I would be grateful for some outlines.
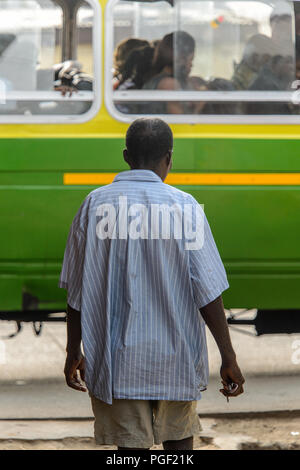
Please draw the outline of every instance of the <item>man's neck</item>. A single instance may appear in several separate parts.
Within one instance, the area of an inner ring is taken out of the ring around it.
[[[163,180],[164,176],[163,171],[158,168],[142,167],[132,167],[131,170],[146,170],[154,172],[156,174]]]

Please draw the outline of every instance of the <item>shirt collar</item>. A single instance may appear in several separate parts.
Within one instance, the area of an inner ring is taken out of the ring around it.
[[[162,183],[162,179],[155,173],[151,170],[143,170],[137,169],[139,170],[133,170],[125,171],[120,173],[114,178],[113,182],[126,181],[143,181],[158,182]]]

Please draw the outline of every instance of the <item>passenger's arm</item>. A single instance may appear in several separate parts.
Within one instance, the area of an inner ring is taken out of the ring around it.
[[[67,354],[64,371],[65,376],[68,386],[76,390],[85,392],[86,388],[82,384],[78,376],[78,371],[79,371],[81,380],[84,381],[85,364],[83,355],[81,351],[81,316],[80,312],[74,309],[68,304],[67,311],[67,346],[66,348]]]
[[[174,78],[170,77],[166,77],[161,80],[158,85],[157,89],[160,90],[171,90],[173,91],[180,90],[180,85],[178,81]],[[167,113],[170,114],[184,114],[184,110],[181,102],[168,102],[167,105]]]
[[[224,389],[220,390],[224,395],[229,397],[237,396],[243,392],[243,385],[245,381],[236,360],[236,355],[231,342],[228,326],[223,305],[222,296],[219,297],[199,310],[204,320],[212,334],[216,342],[220,352],[222,360],[222,363],[220,372]],[[239,386],[234,393],[230,393],[226,387],[233,382]]]
[[[74,91],[76,93],[79,91],[74,87],[73,86],[61,85],[61,86],[54,87],[55,91],[60,91],[62,95],[63,96],[67,96],[71,97]]]
[[[188,81],[192,89],[196,91],[207,91],[208,89],[207,85],[204,80],[199,77],[195,76],[191,76],[193,77],[189,77]],[[193,113],[196,114],[201,114],[204,108],[207,103],[205,101],[203,102],[197,102],[197,101],[193,103]]]

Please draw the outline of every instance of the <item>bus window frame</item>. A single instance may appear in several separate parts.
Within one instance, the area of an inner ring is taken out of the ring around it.
[[[68,114],[60,115],[50,114],[28,115],[14,114],[10,115],[0,114],[0,124],[78,124],[87,122],[93,119],[99,112],[102,102],[102,81],[101,77],[102,71],[102,9],[100,3],[96,0],[84,0],[89,4],[93,10],[92,42],[93,56],[93,69],[94,73],[93,80],[93,91],[83,91],[75,92],[70,96],[62,96],[59,91],[45,91],[35,90],[27,92],[17,91],[5,92],[5,98],[8,102],[19,96],[19,101],[39,101],[43,102],[52,101],[59,102],[68,100],[69,102],[80,101],[93,101],[91,106],[84,114]],[[54,2],[61,7],[58,3]]]
[[[146,96],[151,94],[149,101],[159,101],[155,96],[163,93],[164,98],[160,101],[187,101],[187,94],[201,96],[201,101],[213,101],[222,104],[229,101],[230,94],[239,92],[239,96],[243,96],[243,100],[233,99],[233,101],[244,102],[249,101],[253,102],[262,101],[261,94],[267,92],[246,91],[242,92],[236,91],[231,92],[227,91],[198,91],[194,92],[180,91],[170,91],[146,90],[114,91],[112,85],[113,53],[114,49],[113,38],[113,8],[121,0],[109,0],[106,5],[105,18],[106,29],[105,36],[105,105],[110,115],[118,121],[125,123],[130,123],[134,120],[141,117],[150,118],[157,115],[151,114],[127,114],[119,112],[114,104],[114,101],[125,102],[127,103],[132,102],[147,101]],[[170,124],[278,124],[282,125],[295,124],[300,124],[300,115],[294,115],[282,114],[278,115],[262,114],[257,115],[235,114],[217,114],[213,115],[181,114],[159,114],[160,117]],[[300,91],[285,92],[270,92],[278,94],[283,93],[298,96],[297,100],[300,107]],[[222,95],[226,95],[227,99],[221,100],[217,100],[217,94]],[[278,99],[270,102],[287,101],[283,99]],[[138,94],[143,92],[143,98]],[[256,95],[257,100],[253,99]]]

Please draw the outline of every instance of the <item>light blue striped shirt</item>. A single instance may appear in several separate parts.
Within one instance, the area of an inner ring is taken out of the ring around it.
[[[81,312],[82,339],[86,363],[86,384],[90,394],[111,405],[112,399],[175,400],[199,400],[208,380],[208,361],[205,328],[199,309],[217,298],[228,286],[226,274],[205,215],[201,207],[192,196],[162,182],[161,178],[150,170],[133,170],[120,173],[111,184],[92,191],[83,202],[72,223],[65,251],[59,286],[68,290],[68,305]],[[196,214],[201,208],[204,245],[200,248],[187,249],[188,232],[182,229],[181,238],[178,229],[186,224],[192,230],[198,229]],[[164,236],[162,226],[164,220],[171,220]],[[157,219],[154,210],[161,207],[163,216]],[[177,216],[181,209],[188,214],[184,219]],[[164,210],[172,206],[176,208],[169,216]],[[111,218],[104,221],[110,209]],[[127,206],[121,206],[119,201],[126,202]],[[157,229],[151,231],[156,223]]]

